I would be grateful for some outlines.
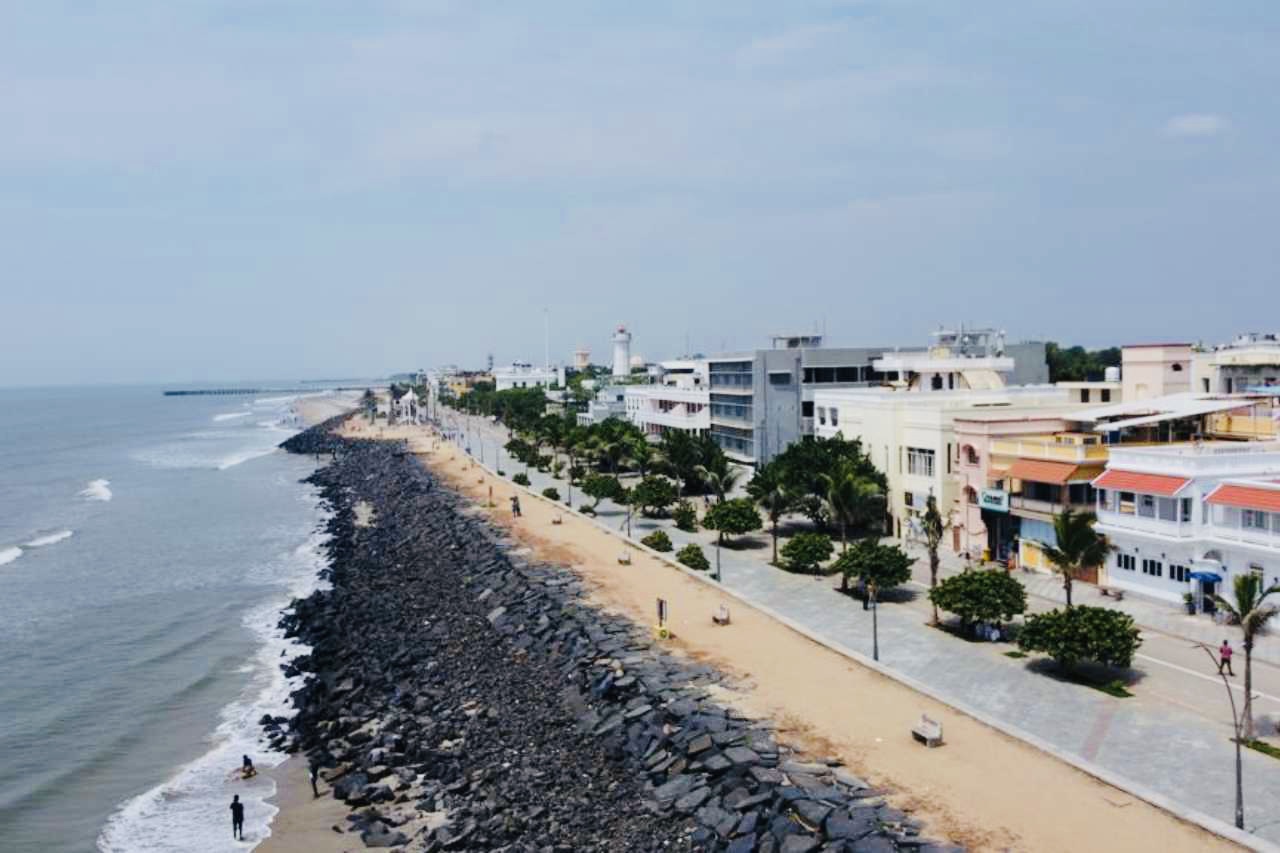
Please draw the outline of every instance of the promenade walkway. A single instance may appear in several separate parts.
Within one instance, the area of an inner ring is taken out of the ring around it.
[[[1230,741],[1230,713],[1222,686],[1201,675],[1189,685],[1155,691],[1156,683],[1182,675],[1138,662],[1134,698],[1119,699],[1051,676],[1033,659],[1012,659],[1003,654],[1011,649],[1004,643],[970,643],[923,624],[923,594],[913,602],[882,605],[878,611],[880,662],[929,686],[943,695],[1031,733],[1057,748],[1146,786],[1176,802],[1231,823],[1234,811],[1234,748]],[[871,655],[872,619],[859,603],[834,591],[834,579],[792,575],[768,565],[768,547],[742,550],[721,549],[722,584],[743,597],[771,609],[836,642]],[[1280,844],[1280,761],[1245,749],[1243,765],[1247,830]],[[631,535],[637,540],[658,527],[667,531],[677,549],[687,542],[697,542],[714,562],[711,532],[683,533],[666,520],[634,518]],[[1187,689],[1203,691],[1203,698],[1219,697],[1222,711],[1218,721],[1166,697]],[[1052,577],[1026,576],[1030,592],[1041,599],[1041,608],[1052,606],[1055,584]],[[598,520],[622,532],[626,510],[605,501],[599,507]],[[528,473],[535,492],[553,486],[566,496],[566,482],[535,471]],[[1153,604],[1127,598],[1121,605],[1136,609],[1135,619],[1159,621]],[[489,464],[501,436],[486,432]],[[524,468],[502,454],[501,464],[509,475]],[[1214,625],[1209,640],[1220,643],[1224,629]],[[478,457],[479,438],[474,438],[472,452]],[[951,563],[943,571],[958,571],[961,567]],[[1172,618],[1171,627],[1186,629]]]

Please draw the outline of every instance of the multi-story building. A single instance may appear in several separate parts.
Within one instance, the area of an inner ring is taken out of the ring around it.
[[[1196,352],[1194,375],[1197,392],[1235,393],[1264,390],[1274,388],[1280,393],[1280,336],[1273,333],[1248,333],[1238,337],[1229,344]]]
[[[655,440],[671,429],[702,436],[710,427],[710,396],[708,382],[708,364],[702,359],[680,359],[666,361],[654,366],[655,383],[646,385],[634,385],[626,387],[625,404],[626,416],[648,436]]]
[[[1193,361],[1192,344],[1180,343],[1126,345],[1122,350],[1121,380],[1122,384],[1122,397],[1125,402],[1133,402],[1192,391],[1191,384]]]
[[[495,368],[493,372],[495,384],[495,390],[500,391],[516,388],[545,388],[556,386],[563,388],[566,381],[564,367],[536,367],[528,362],[514,362],[508,366]]]
[[[1228,592],[1234,576],[1246,573],[1260,575],[1267,584],[1280,582],[1280,442],[1214,442],[1158,447],[1112,448],[1105,472],[1092,482],[1096,490],[1097,530],[1107,536],[1113,548],[1106,567],[1106,583],[1176,602],[1189,592],[1200,609],[1212,609],[1211,596]]]
[[[607,385],[598,389],[592,399],[588,401],[586,410],[577,414],[577,424],[584,426],[600,423],[610,418],[617,418],[622,419],[627,417],[626,398],[626,391],[628,386],[618,385]]]

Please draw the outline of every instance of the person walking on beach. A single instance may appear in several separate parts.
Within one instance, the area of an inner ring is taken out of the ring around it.
[[[1225,667],[1229,676],[1234,677],[1231,661],[1232,661],[1233,649],[1225,638],[1219,650],[1220,660],[1218,668],[1218,674],[1221,674],[1224,667]]]
[[[233,834],[233,839],[239,840],[243,840],[244,805],[240,802],[238,795],[234,795],[230,807],[232,816]]]
[[[518,496],[513,495],[511,498],[511,503],[512,513],[514,517],[520,517],[521,513],[520,504]]]
[[[318,797],[318,778],[319,766],[316,759],[312,758],[309,763],[309,779],[313,792],[313,797]]]

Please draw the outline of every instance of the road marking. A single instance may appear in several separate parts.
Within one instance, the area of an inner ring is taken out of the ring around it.
[[[1221,677],[1208,675],[1189,668],[1147,655],[1138,653],[1135,657],[1161,665],[1204,680],[1217,683],[1221,681]],[[1254,694],[1255,698],[1260,698],[1280,703],[1280,698],[1255,690]],[[1242,684],[1228,681],[1230,687],[1243,693]]]

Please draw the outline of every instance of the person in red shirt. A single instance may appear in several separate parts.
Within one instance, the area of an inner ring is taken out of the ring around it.
[[[1229,676],[1234,677],[1234,673],[1232,669],[1231,663],[1233,651],[1228,641],[1225,638],[1219,650],[1220,656],[1220,660],[1218,672],[1220,675],[1225,667]]]

